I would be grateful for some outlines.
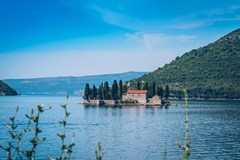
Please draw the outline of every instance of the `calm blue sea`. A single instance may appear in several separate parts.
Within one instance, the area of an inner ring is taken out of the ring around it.
[[[71,114],[68,120],[67,131],[68,141],[71,141],[71,133],[75,132],[75,141],[76,145],[73,150],[72,159],[90,160],[95,159],[95,151],[97,148],[97,141],[100,141],[103,149],[103,158],[106,160],[154,160],[163,159],[164,155],[164,143],[167,142],[167,159],[172,160],[176,160],[181,159],[181,151],[175,143],[177,140],[183,145],[185,132],[185,110],[183,101],[173,101],[179,106],[174,106],[167,108],[121,107],[85,107],[77,102],[81,102],[81,97],[71,96],[68,102],[68,108]],[[190,160],[225,160],[240,159],[240,101],[189,101],[189,135],[192,143]],[[66,102],[65,96],[21,96],[12,97],[0,97],[0,144],[6,146],[10,138],[8,131],[5,126],[9,123],[8,118],[14,114],[17,105],[20,109],[16,120],[19,125],[17,129],[20,130],[24,128],[27,121],[24,115],[30,113],[31,108],[36,109],[37,104],[43,104],[46,106],[52,106],[53,108],[43,113],[40,118],[41,123],[39,127],[42,131],[38,137],[46,137],[47,141],[39,145],[36,159],[46,159],[46,156],[57,157],[60,153],[60,146],[61,142],[59,138],[56,134],[61,133],[63,129],[57,122],[64,118],[64,113],[60,105]],[[34,136],[30,133],[25,139],[23,147],[29,148],[27,138]],[[6,159],[6,153],[0,149],[0,159]]]

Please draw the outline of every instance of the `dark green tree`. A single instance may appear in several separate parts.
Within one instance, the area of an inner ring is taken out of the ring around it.
[[[122,99],[123,87],[122,80],[120,80],[119,83],[119,98]]]
[[[103,98],[103,83],[101,83],[101,85],[99,87],[98,92],[98,96],[97,96],[99,100],[102,100]]]
[[[148,99],[149,95],[149,88],[148,83],[147,81],[144,85],[143,90],[147,90],[148,91],[147,96]]]
[[[165,90],[165,95],[166,101],[169,97],[169,87],[170,86],[166,85]]]
[[[158,86],[157,89],[157,95],[161,97],[162,99],[163,97],[163,88],[160,86]]]
[[[140,90],[141,89],[140,85],[140,82],[138,80],[137,85],[137,90]]]
[[[91,90],[88,83],[86,83],[84,91],[84,96],[82,97],[86,100],[89,100],[91,95]]]
[[[93,99],[97,99],[97,92],[98,94],[96,86],[94,85],[93,84],[92,95]]]
[[[126,84],[124,84],[123,87],[122,93],[126,93],[128,89]]]
[[[160,87],[158,85],[157,88],[156,95],[160,96]]]
[[[110,90],[110,88],[107,80],[105,83],[104,81],[104,88],[107,94]]]
[[[147,81],[144,85],[143,90],[148,90],[149,89]]]
[[[113,100],[118,100],[119,99],[118,94],[118,85],[116,80],[114,80],[112,85],[111,92],[111,96]]]
[[[151,97],[155,96],[156,94],[156,84],[154,80],[152,83],[152,88]]]
[[[106,100],[110,100],[111,98],[110,92],[110,88],[107,80],[104,84],[104,99]]]
[[[106,100],[107,96],[105,88],[102,89],[103,100]]]

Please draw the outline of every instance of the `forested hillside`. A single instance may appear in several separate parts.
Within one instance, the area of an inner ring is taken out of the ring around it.
[[[2,81],[0,79],[0,96],[5,95],[17,95],[17,92],[8,85]]]
[[[183,96],[182,91],[183,87],[187,89],[191,97],[200,98],[215,98],[240,99],[240,29],[238,29],[225,36],[221,38],[215,42],[208,45],[204,47],[199,48],[186,53],[180,57],[178,57],[170,63],[165,65],[164,67],[158,69],[153,72],[146,74],[139,78],[131,81],[132,83],[136,83],[138,81],[142,82],[142,81],[150,83],[155,81],[157,85],[163,85],[168,84],[170,88],[170,92],[173,97],[177,97],[181,98]]]

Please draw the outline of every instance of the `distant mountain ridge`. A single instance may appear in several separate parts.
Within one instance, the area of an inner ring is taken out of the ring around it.
[[[0,80],[0,96],[9,95],[17,95],[17,92],[7,84]]]
[[[146,72],[135,72],[131,71],[131,72],[112,74],[105,74],[99,75],[85,76],[77,77],[73,76],[61,77],[51,77],[39,78],[17,79],[8,79],[2,80],[7,83],[16,89],[19,93],[24,94],[63,94],[67,93],[72,94],[81,94],[81,93],[84,88],[86,83],[88,83],[91,85],[95,84],[96,86],[100,85],[100,83],[107,81],[111,84],[112,84],[113,80],[121,80],[125,81],[142,76],[142,75],[148,73]]]
[[[142,81],[150,83],[154,81],[159,85],[164,85],[168,84],[170,87],[171,94],[173,97],[177,97],[181,98],[183,96],[182,89],[184,88],[188,89],[190,97],[212,99],[220,98],[233,99],[240,99],[240,29],[238,29],[221,38],[213,43],[203,47],[191,51],[186,53],[180,57],[178,57],[170,63],[165,65],[165,66],[143,76],[139,78],[131,80],[131,83],[135,83],[138,81]]]

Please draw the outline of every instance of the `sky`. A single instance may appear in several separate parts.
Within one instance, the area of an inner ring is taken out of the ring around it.
[[[53,77],[58,76],[78,76],[102,74],[127,72],[130,71],[153,71],[189,51],[203,46],[213,42],[219,38],[232,31],[239,28],[240,24],[240,0],[143,0],[32,0],[0,0],[0,79],[19,78]]]

